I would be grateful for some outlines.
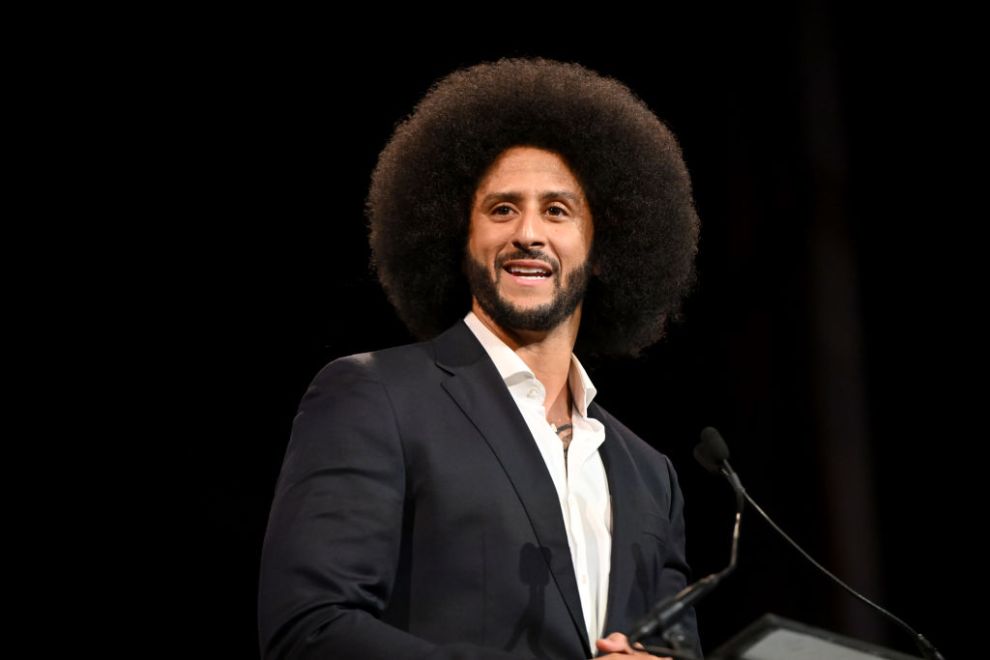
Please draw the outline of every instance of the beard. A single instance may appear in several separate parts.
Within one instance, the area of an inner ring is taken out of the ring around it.
[[[498,275],[494,277],[488,269],[469,255],[465,257],[464,267],[470,290],[480,306],[496,324],[505,329],[521,331],[548,331],[558,326],[572,314],[583,300],[592,273],[591,260],[587,259],[562,282],[563,277],[558,263],[540,252],[505,255],[496,260],[496,271]],[[551,265],[554,291],[550,302],[534,307],[520,308],[502,298],[497,289],[497,278],[501,276],[503,263],[514,259],[538,259]]]

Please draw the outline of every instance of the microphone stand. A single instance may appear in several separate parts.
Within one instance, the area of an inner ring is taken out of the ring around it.
[[[644,646],[647,651],[656,655],[665,655],[684,660],[698,660],[694,654],[690,638],[680,620],[694,604],[711,591],[728,575],[736,568],[742,512],[745,500],[736,482],[730,478],[730,483],[736,492],[737,500],[737,508],[733,532],[730,561],[727,567],[718,573],[711,574],[689,585],[673,596],[660,601],[642,618],[635,625],[633,630],[628,636],[630,646],[644,637],[658,633],[670,647]]]
[[[694,655],[692,641],[680,619],[695,603],[711,591],[728,575],[736,568],[736,553],[742,512],[737,512],[733,536],[732,557],[729,565],[719,573],[708,575],[682,590],[676,595],[663,600],[654,607],[643,621],[628,638],[632,645],[642,637],[658,629],[661,631],[660,636],[668,643],[668,648],[649,645],[643,645],[650,654],[669,656],[686,660],[700,660]]]
[[[927,660],[944,660],[943,656],[932,643],[902,620],[856,591],[828,570],[813,558],[776,524],[770,517],[745,491],[738,476],[728,463],[729,452],[724,440],[716,429],[708,427],[702,431],[700,443],[695,447],[694,454],[697,460],[707,469],[712,472],[718,472],[725,476],[736,493],[737,501],[737,511],[741,512],[744,503],[748,501],[752,506],[770,525],[779,534],[807,560],[837,584],[849,593],[896,623],[913,638],[918,649]],[[733,566],[735,559],[735,544],[733,550]]]

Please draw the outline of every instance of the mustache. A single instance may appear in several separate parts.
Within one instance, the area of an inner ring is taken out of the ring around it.
[[[559,272],[559,261],[543,252],[538,250],[516,250],[516,251],[497,257],[495,264],[497,269],[502,269],[507,262],[515,260],[537,260],[542,261],[550,265],[553,273]]]

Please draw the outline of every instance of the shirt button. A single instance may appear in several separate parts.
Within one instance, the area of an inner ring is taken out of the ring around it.
[[[581,583],[583,584],[587,584],[588,580],[587,576],[586,575],[582,575],[581,578]]]

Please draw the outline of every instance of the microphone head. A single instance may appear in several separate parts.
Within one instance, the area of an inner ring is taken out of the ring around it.
[[[701,439],[693,452],[696,459],[707,471],[718,473],[721,465],[729,458],[729,450],[720,433],[714,427],[707,427],[701,431]]]

